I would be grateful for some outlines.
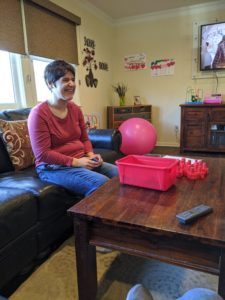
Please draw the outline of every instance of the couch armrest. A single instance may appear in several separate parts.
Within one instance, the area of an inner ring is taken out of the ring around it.
[[[92,144],[93,148],[100,148],[113,150],[117,152],[121,151],[120,150],[121,142],[122,141],[121,137],[121,133],[116,129],[90,129],[88,133],[89,138]]]

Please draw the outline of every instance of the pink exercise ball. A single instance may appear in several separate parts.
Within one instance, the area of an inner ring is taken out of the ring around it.
[[[141,155],[149,153],[152,151],[156,143],[157,139],[157,134],[156,130],[152,124],[148,121],[144,119],[140,118],[132,118],[125,121],[121,124],[119,128],[118,128],[122,136],[122,142],[120,150],[122,153],[126,155],[131,154]]]

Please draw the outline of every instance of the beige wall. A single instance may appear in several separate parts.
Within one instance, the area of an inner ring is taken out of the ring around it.
[[[100,114],[100,125],[102,128],[106,128],[106,108],[110,103],[111,93],[112,73],[111,69],[113,60],[113,27],[108,23],[97,17],[88,11],[77,5],[76,1],[70,0],[54,0],[53,2],[75,14],[81,18],[81,25],[77,27],[77,31],[79,47],[79,60],[80,64],[78,67],[77,71],[80,83],[79,88],[79,99],[78,103],[82,106],[83,111],[88,114],[96,112]],[[97,63],[99,61],[108,63],[109,71],[105,71],[97,69],[94,73],[94,77],[98,79],[98,84],[97,88],[92,87],[87,87],[85,81],[86,69],[82,65],[82,60],[84,56],[82,53],[84,46],[84,37],[94,40],[96,45],[95,50],[96,54],[95,56]]]
[[[96,44],[96,57],[97,61],[103,61],[108,63],[109,67],[109,72],[97,70],[95,73],[99,83],[97,88],[87,88],[84,79],[86,73],[84,67],[79,66],[78,71],[81,82],[80,91],[80,101],[85,113],[96,112],[100,112],[101,118],[101,127],[106,127],[106,106],[111,104],[118,105],[118,101],[112,90],[111,85],[117,82],[124,82],[128,85],[127,104],[133,104],[133,95],[140,95],[142,103],[147,104],[152,104],[153,108],[152,121],[158,132],[158,145],[169,145],[174,146],[179,145],[179,137],[175,133],[175,126],[180,126],[180,110],[179,105],[185,101],[187,87],[203,89],[203,92],[215,92],[216,82],[216,78],[200,79],[192,79],[193,72],[192,68],[193,46],[193,23],[197,22],[198,24],[214,22],[215,20],[224,21],[225,10],[225,6],[219,7],[215,11],[215,6],[207,10],[202,8],[186,11],[179,10],[151,16],[140,19],[132,19],[113,25],[96,13],[91,13],[82,6],[75,5],[76,1],[64,0],[63,7],[80,16],[82,23],[78,30],[79,36],[80,55],[83,45],[83,40],[84,36],[95,40]],[[161,58],[172,58],[176,60],[175,73],[170,76],[151,77],[150,62]],[[146,70],[134,71],[125,71],[123,65],[123,59],[125,55],[137,54],[135,53],[145,53],[147,57],[148,68]],[[225,94],[225,77],[219,78],[218,91]],[[55,3],[62,6],[62,1],[54,0]]]

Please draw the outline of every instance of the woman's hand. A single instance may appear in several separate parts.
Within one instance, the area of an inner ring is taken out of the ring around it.
[[[92,156],[84,157],[78,159],[74,158],[72,162],[72,166],[75,167],[83,167],[92,170],[92,169],[101,165],[103,161],[100,155],[98,154],[93,154]]]
[[[98,166],[102,165],[103,161],[103,160],[100,154],[96,154],[92,152],[88,152],[90,153],[87,153],[87,155],[90,159],[96,161],[94,162],[98,162],[98,165],[96,166]]]

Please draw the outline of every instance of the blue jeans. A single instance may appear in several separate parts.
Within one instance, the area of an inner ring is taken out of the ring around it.
[[[74,193],[86,196],[94,191],[109,180],[111,178],[118,175],[118,171],[117,166],[104,162],[102,165],[91,170],[81,167],[67,167],[59,165],[54,165],[44,164],[37,167],[36,170],[38,175],[41,180],[47,182],[61,186]]]

